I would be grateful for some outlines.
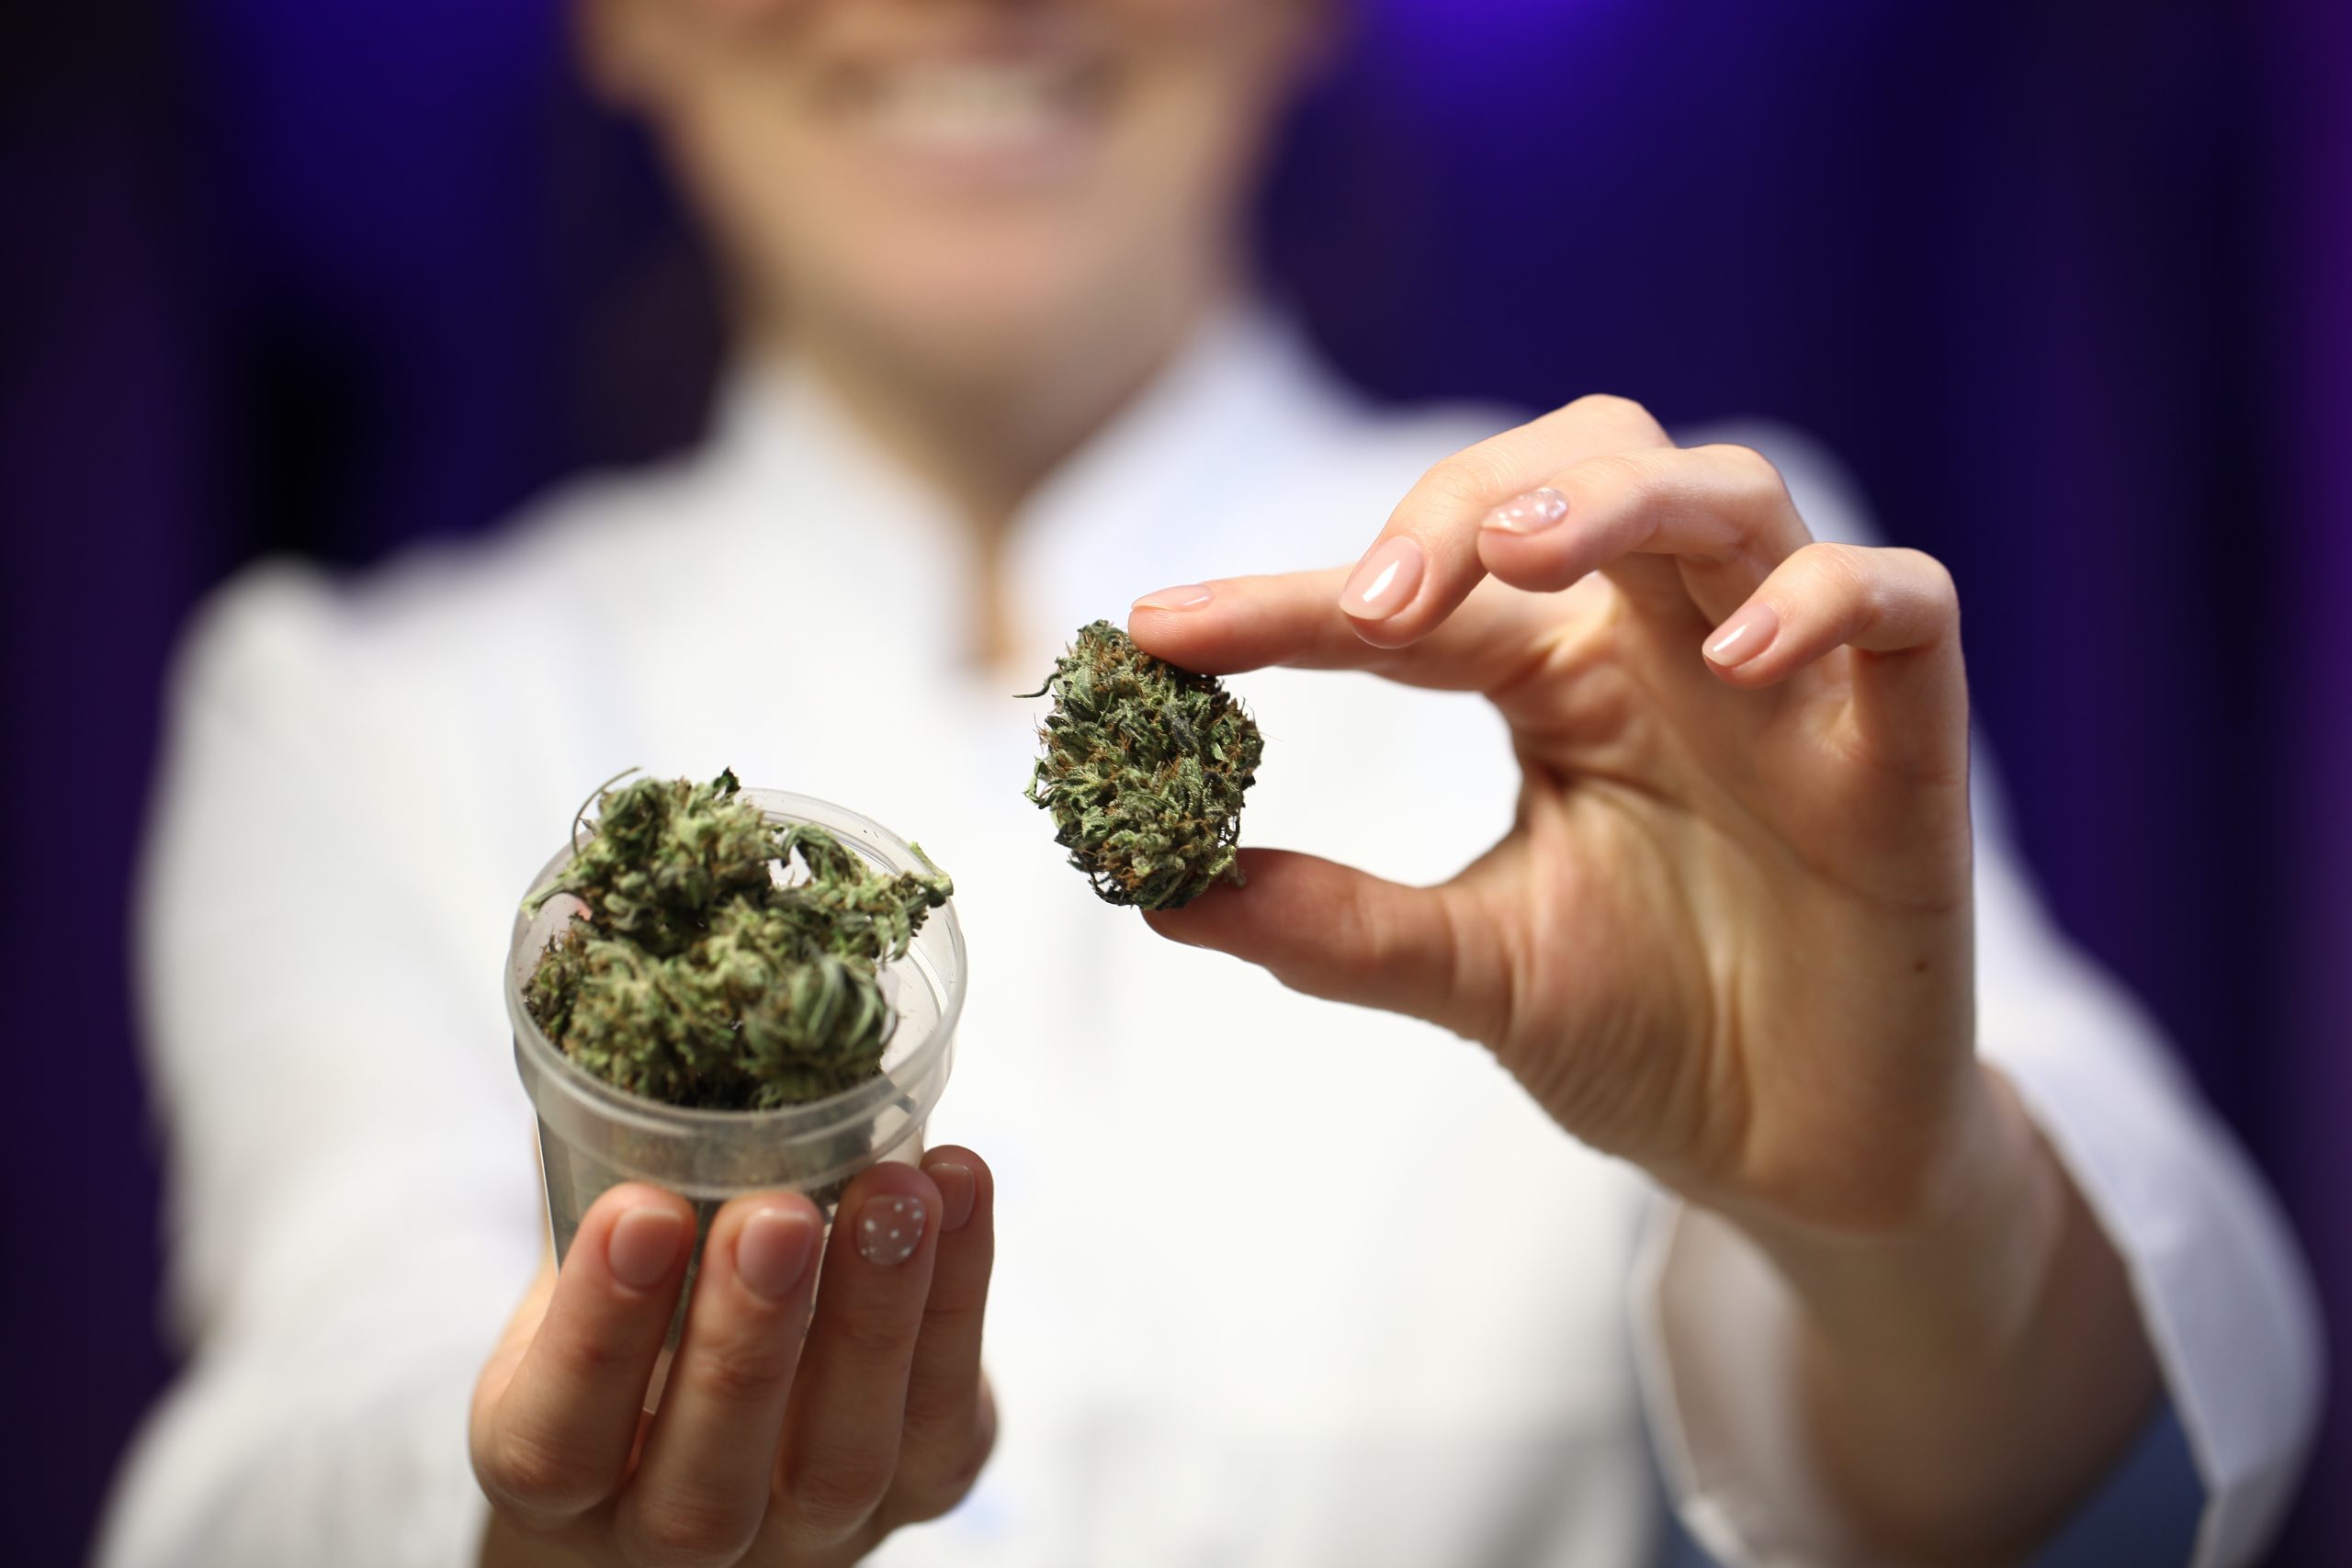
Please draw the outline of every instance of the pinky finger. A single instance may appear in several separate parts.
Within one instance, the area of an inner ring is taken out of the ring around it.
[[[1882,751],[1916,766],[1936,766],[1965,758],[1967,705],[1960,647],[1958,599],[1950,572],[1935,558],[1917,550],[1815,543],[1792,553],[1768,576],[1747,601],[1708,635],[1702,649],[1712,670],[1728,683],[1751,689],[1777,684],[1842,647],[1857,650],[1851,672],[1854,721],[1861,735]]]

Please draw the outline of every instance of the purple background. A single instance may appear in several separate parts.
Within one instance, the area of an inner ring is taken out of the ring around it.
[[[1266,208],[1269,269],[1339,362],[1384,394],[1494,393],[1542,404],[1598,389],[1639,396],[1673,422],[1758,412],[1809,429],[1849,460],[1892,532],[1946,558],[1962,582],[1978,710],[2007,771],[2026,845],[2064,921],[2146,996],[2291,1206],[2330,1290],[2335,1344],[2352,1347],[2352,8],[2335,0],[1984,0],[1528,3],[1390,0],[1364,5],[1350,54],[1306,115]],[[170,636],[195,594],[269,548],[362,563],[411,538],[479,530],[563,471],[658,452],[695,432],[716,338],[704,278],[636,141],[582,105],[567,79],[556,0],[317,6],[312,0],[90,1],[0,13],[0,637],[5,639],[9,1106],[0,1212],[14,1449],[12,1562],[73,1562],[124,1436],[168,1368],[155,1331],[156,1184],[124,988],[123,906]],[[2278,1562],[2352,1562],[2352,1438],[2340,1378],[2331,1437]]]

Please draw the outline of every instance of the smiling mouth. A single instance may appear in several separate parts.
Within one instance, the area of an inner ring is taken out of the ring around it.
[[[1035,53],[926,57],[861,69],[842,84],[834,102],[847,124],[904,172],[929,181],[974,186],[1032,184],[1069,173],[1096,140],[1110,101],[1111,72],[1099,62],[1061,54]]]

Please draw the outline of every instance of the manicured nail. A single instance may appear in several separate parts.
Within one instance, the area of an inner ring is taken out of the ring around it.
[[[926,1215],[921,1200],[907,1197],[879,1196],[867,1200],[861,1210],[854,1236],[856,1249],[869,1262],[880,1268],[895,1267],[912,1256],[921,1245]]]
[[[1155,591],[1134,601],[1132,608],[1175,611],[1197,608],[1209,603],[1214,596],[1210,588],[1200,584],[1183,584]]]
[[[688,1226],[673,1211],[649,1204],[628,1210],[614,1224],[607,1242],[608,1264],[616,1277],[628,1286],[643,1291],[660,1282],[675,1265],[688,1235]]]
[[[1770,645],[1780,627],[1780,617],[1770,605],[1758,602],[1748,604],[1723,624],[1703,649],[1707,659],[1720,668],[1736,668],[1757,657]]]
[[[943,1204],[942,1233],[959,1231],[970,1220],[977,1195],[977,1177],[968,1166],[951,1161],[943,1161],[924,1168],[940,1190]]]
[[[1544,487],[1523,493],[1492,509],[1482,521],[1481,528],[1516,535],[1534,534],[1555,525],[1568,514],[1567,498],[1555,488]]]
[[[1410,602],[1423,577],[1425,557],[1415,539],[1400,534],[1383,542],[1363,558],[1347,581],[1340,597],[1340,609],[1356,620],[1385,621]]]
[[[752,1215],[739,1231],[735,1250],[737,1274],[755,1294],[772,1301],[786,1298],[801,1280],[813,1256],[820,1229],[807,1214],[780,1209],[763,1209]]]

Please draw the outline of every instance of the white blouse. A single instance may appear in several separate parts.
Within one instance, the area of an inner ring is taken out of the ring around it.
[[[885,1543],[883,1565],[1569,1565],[1633,1568],[1650,1560],[1659,1523],[1645,1419],[1687,1523],[1719,1555],[1742,1563],[1841,1561],[1835,1514],[1811,1491],[1784,1393],[1786,1300],[1749,1248],[1562,1133],[1482,1050],[1419,1023],[1299,998],[1243,964],[1156,940],[1135,914],[1097,904],[1023,795],[1042,705],[1019,701],[1076,627],[1163,583],[1350,560],[1427,463],[1511,422],[1497,411],[1374,412],[1331,384],[1279,324],[1249,313],[1222,319],[1025,508],[1011,547],[1022,668],[973,667],[973,547],[940,502],[892,468],[804,374],[776,369],[739,383],[707,448],[653,470],[573,483],[485,543],[416,550],[350,584],[288,563],[250,570],[209,603],[185,648],[140,906],[143,1017],[170,1140],[174,1323],[192,1358],[126,1462],[100,1553],[104,1564],[470,1564],[485,1517],[463,1440],[469,1384],[537,1264],[544,1235],[528,1108],[514,1075],[499,985],[514,905],[591,785],[622,768],[743,780],[835,799],[921,840],[956,877],[972,985],[933,1141],[969,1143],[1000,1174],[1000,1250],[986,1353],[1003,1414],[999,1452],[963,1508]],[[2209,1494],[2199,1563],[2245,1562],[2282,1508],[2314,1416],[2318,1342],[2301,1265],[2248,1166],[2165,1058],[2147,1020],[2050,929],[1990,821],[1979,848],[1983,1051],[2010,1074],[2123,1252]],[[1279,670],[1238,681],[1269,740],[1244,834],[1425,882],[1454,871],[1508,827],[1516,775],[1500,724],[1477,700]],[[1737,432],[1781,460],[1816,534],[1852,537],[1862,523],[1828,465],[1781,434]]]

